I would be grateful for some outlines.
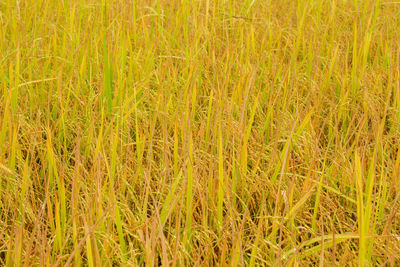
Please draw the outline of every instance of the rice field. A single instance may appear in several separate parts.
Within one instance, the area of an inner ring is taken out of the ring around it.
[[[400,2],[388,0],[24,0],[0,0],[0,266],[345,266],[400,266]]]

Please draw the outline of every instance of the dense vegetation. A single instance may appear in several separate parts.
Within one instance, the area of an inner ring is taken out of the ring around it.
[[[400,2],[380,0],[122,0],[2,0],[0,4],[0,266],[128,266],[147,265],[293,266],[400,265]]]

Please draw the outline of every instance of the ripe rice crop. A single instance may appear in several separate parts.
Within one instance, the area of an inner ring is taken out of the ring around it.
[[[391,0],[59,0],[1,0],[0,5],[0,266],[370,266],[400,266],[400,2]]]

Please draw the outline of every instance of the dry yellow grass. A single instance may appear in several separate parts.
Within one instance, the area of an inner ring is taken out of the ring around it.
[[[11,266],[212,266],[348,266],[399,266],[400,259],[400,2],[381,0],[164,0],[2,0],[0,6],[0,265]]]

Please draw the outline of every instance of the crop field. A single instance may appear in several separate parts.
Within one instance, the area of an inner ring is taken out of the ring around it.
[[[400,266],[400,2],[393,0],[0,0],[0,266],[363,266]]]

